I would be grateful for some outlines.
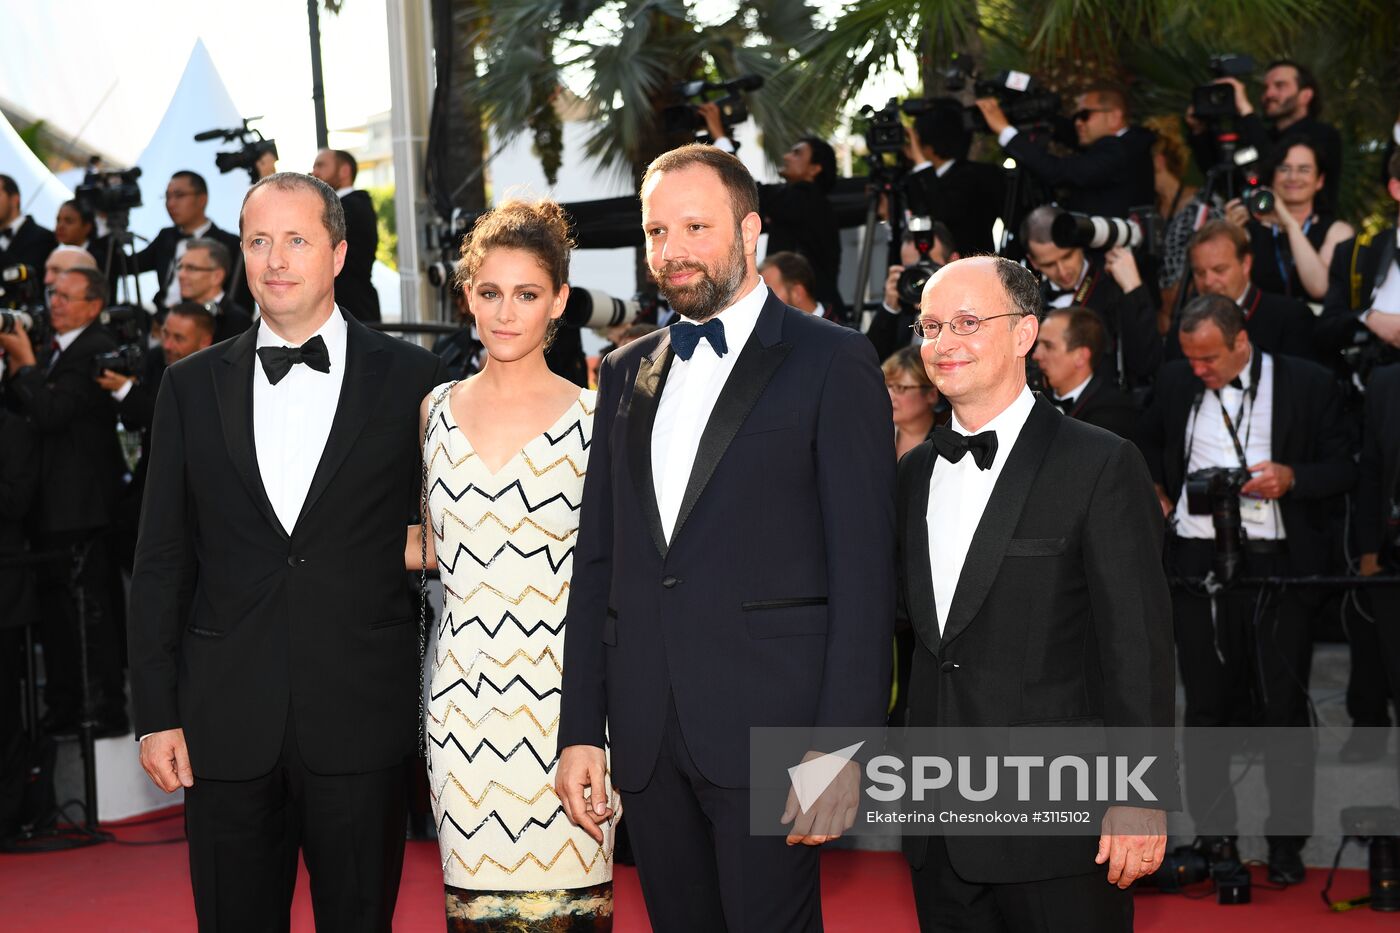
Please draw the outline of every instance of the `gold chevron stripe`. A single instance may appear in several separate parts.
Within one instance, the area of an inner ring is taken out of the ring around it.
[[[537,467],[526,452],[522,450],[521,455],[522,459],[531,470],[537,478],[545,475],[561,464],[567,462],[577,478],[583,478],[586,474],[586,468],[581,469],[569,454],[565,454],[541,469]]]
[[[525,854],[513,865],[508,867],[503,863],[488,855],[482,855],[473,866],[469,866],[454,848],[443,867],[446,871],[448,861],[455,860],[469,875],[474,876],[479,872],[484,864],[488,862],[506,874],[513,874],[527,862],[531,862],[544,872],[550,871],[567,849],[571,851],[585,872],[590,873],[601,857],[606,863],[612,860],[612,850],[606,850],[600,845],[591,860],[585,860],[572,839],[568,839],[546,863],[541,861],[533,852]]]
[[[434,801],[440,800],[449,783],[456,787],[463,797],[470,802],[473,808],[479,809],[482,802],[490,795],[493,790],[497,790],[526,805],[534,805],[545,796],[549,795],[557,801],[557,793],[551,785],[542,785],[531,798],[527,798],[509,787],[496,781],[490,781],[479,796],[473,796],[454,774],[450,773],[434,791],[433,796]]]
[[[532,585],[528,585],[517,596],[512,597],[493,586],[485,582],[478,583],[465,597],[458,593],[444,582],[443,589],[445,594],[449,594],[463,603],[469,603],[481,590],[486,590],[515,606],[519,606],[532,592],[544,599],[552,605],[557,605],[564,596],[569,588],[569,581],[565,580],[561,584],[559,592],[552,597]]]
[[[478,660],[487,660],[500,669],[505,669],[516,660],[523,658],[533,666],[539,666],[547,657],[553,665],[557,673],[562,674],[562,667],[551,647],[545,647],[537,657],[532,657],[523,649],[518,649],[511,655],[502,661],[484,651],[479,651],[471,663],[467,668],[463,668],[453,649],[449,648],[445,657],[435,665],[434,673],[437,673],[450,662],[465,677],[474,669]]]
[[[492,511],[488,511],[482,514],[474,526],[458,516],[450,509],[443,509],[443,519],[449,518],[471,532],[477,532],[487,521],[491,521],[508,534],[517,534],[522,527],[529,526],[557,542],[567,541],[577,533],[577,527],[569,529],[565,534],[561,535],[552,532],[529,517],[524,517],[513,526],[508,525]],[[442,538],[441,532],[437,537]]]
[[[461,709],[455,702],[450,702],[441,721],[429,709],[426,713],[435,725],[446,728],[449,724],[454,713],[473,730],[479,729],[481,725],[494,716],[503,716],[508,720],[514,720],[522,714],[533,723],[540,735],[546,738],[553,734],[561,719],[557,715],[547,727],[541,724],[530,707],[525,703],[509,714],[496,707],[491,708],[476,721],[472,721],[466,712]]]
[[[469,449],[467,453],[457,460],[453,460],[444,442],[440,441],[435,444],[428,463],[428,471],[431,478],[440,451],[446,459],[450,467],[455,468],[460,466],[468,460],[476,456],[475,452]]]

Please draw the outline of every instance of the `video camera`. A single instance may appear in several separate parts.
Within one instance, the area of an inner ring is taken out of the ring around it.
[[[142,205],[141,191],[137,181],[143,172],[138,166],[122,171],[87,171],[82,184],[75,189],[75,199],[84,207],[93,213],[107,215],[111,226],[111,215],[120,214],[125,215],[131,210]]]
[[[909,98],[901,102],[897,97],[891,97],[883,108],[877,110],[868,104],[861,108],[860,115],[867,121],[864,134],[867,150],[873,155],[898,154],[904,151],[907,140],[905,127],[900,115],[917,116],[930,110],[934,105],[932,100],[921,98]]]
[[[1236,105],[1234,88],[1230,84],[1211,83],[1192,88],[1192,110],[1196,118],[1205,121],[1214,121],[1237,118],[1239,114]],[[1250,76],[1255,71],[1255,63],[1251,56],[1235,54],[1213,55],[1210,60],[1210,71],[1217,78],[1230,77],[1241,79]]]
[[[1242,467],[1217,467],[1200,468],[1186,476],[1187,510],[1192,515],[1211,515],[1215,533],[1214,576],[1219,583],[1227,584],[1235,578],[1242,562],[1242,523],[1240,503],[1240,491],[1250,478],[1249,472]]]
[[[666,133],[703,132],[707,127],[705,121],[698,108],[698,104],[706,102],[706,94],[723,90],[724,95],[711,101],[718,106],[721,122],[726,130],[747,120],[749,115],[742,93],[760,90],[764,84],[763,76],[748,74],[726,82],[714,83],[702,79],[677,83],[674,87],[675,94],[689,102],[666,107],[662,112],[663,129]]]
[[[256,164],[259,158],[267,152],[277,158],[276,140],[266,139],[260,131],[249,127],[249,123],[262,117],[244,118],[242,128],[214,129],[195,134],[193,138],[197,143],[220,138],[223,142],[237,142],[242,147],[236,150],[218,152],[215,157],[215,163],[220,172],[225,174],[236,169],[246,169],[255,184],[258,179]]]
[[[1051,125],[1061,116],[1062,102],[1057,93],[1044,87],[1031,74],[1011,70],[999,72],[985,79],[978,76],[975,64],[969,57],[955,56],[943,75],[944,86],[953,98],[963,105],[964,125],[968,131],[986,133],[990,131],[983,115],[975,103],[975,99],[991,97],[997,100],[1009,123],[1019,128]]]

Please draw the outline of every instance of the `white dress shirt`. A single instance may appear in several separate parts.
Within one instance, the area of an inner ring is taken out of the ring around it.
[[[176,243],[175,252],[170,273],[170,278],[165,294],[164,307],[170,307],[182,300],[182,296],[178,276],[178,265],[185,253],[189,239],[204,238],[213,225],[212,220],[206,220],[204,224],[191,233],[188,238],[181,237]]]
[[[286,533],[292,534],[333,424],[345,372],[348,325],[337,307],[316,333],[324,340],[330,360],[330,372],[321,373],[304,364],[293,365],[285,377],[274,386],[269,381],[259,359],[254,359],[253,414],[255,447],[261,479],[274,510]],[[256,347],[286,346],[290,343],[274,333],[265,319],[258,323]]]
[[[964,435],[995,431],[997,439],[997,449],[991,468],[981,470],[970,453],[956,463],[938,457],[931,476],[926,520],[928,531],[930,566],[940,634],[945,626],[969,548],[996,483],[1035,403],[1034,396],[1027,386],[1011,404],[978,431],[972,433],[962,426],[954,413],[949,423],[954,432]]]
[[[1379,270],[1374,294],[1369,308],[1375,313],[1400,314],[1400,274],[1396,270],[1400,262],[1392,261],[1386,269]],[[1397,251],[1396,255],[1400,257],[1400,227],[1395,232],[1397,242],[1396,247]]]
[[[1227,386],[1220,390],[1219,400],[1213,391],[1205,390],[1199,408],[1188,419],[1185,430],[1185,448],[1190,450],[1186,473],[1212,466],[1239,467],[1239,456],[1222,417],[1221,401],[1234,422],[1248,465],[1271,460],[1273,383],[1274,362],[1270,354],[1263,354],[1259,389],[1252,404],[1246,397],[1251,381],[1250,362],[1239,375],[1243,389]],[[1275,500],[1241,496],[1241,518],[1246,537],[1252,539],[1285,539],[1286,535]],[[1197,539],[1214,539],[1213,516],[1188,514],[1187,493],[1184,483],[1175,508],[1175,530],[1179,537]]]
[[[1075,387],[1065,394],[1055,394],[1056,400],[1075,400],[1081,395],[1093,378],[1092,373]]]
[[[717,399],[739,356],[755,327],[769,291],[760,278],[758,285],[715,317],[723,323],[727,351],[722,358],[715,353],[708,340],[701,339],[689,361],[676,355],[671,364],[659,403],[651,439],[654,488],[665,536],[670,541],[693,466],[699,443]]]
[[[25,214],[20,214],[6,226],[0,229],[0,249],[8,249],[10,245],[29,216]]]

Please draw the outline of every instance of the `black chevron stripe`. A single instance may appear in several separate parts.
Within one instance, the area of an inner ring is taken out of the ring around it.
[[[552,436],[546,431],[543,436],[548,440],[551,446],[556,446],[564,440],[568,438],[570,434],[577,433],[579,438],[581,449],[586,452],[591,444],[591,439],[584,434],[581,421],[576,420],[562,434],[557,437]]]
[[[494,503],[500,499],[513,489],[517,490],[523,503],[529,512],[533,513],[557,500],[561,500],[573,511],[578,511],[581,505],[572,503],[562,492],[556,494],[537,504],[532,504],[527,496],[521,481],[517,479],[494,495],[470,483],[459,492],[455,493],[442,477],[437,477],[429,491],[430,497],[433,490],[440,488],[455,502],[460,502],[467,493],[473,491],[482,497]]]
[[[497,623],[494,629],[489,628],[483,619],[479,616],[474,616],[458,625],[453,624],[453,614],[449,609],[444,615],[443,621],[454,637],[474,623],[479,625],[490,637],[495,638],[508,619],[527,637],[532,635],[543,627],[553,635],[559,635],[565,625],[562,617],[556,626],[551,626],[544,620],[540,620],[527,629],[521,621],[510,612],[506,612]]]
[[[483,747],[488,748],[501,762],[508,762],[523,747],[527,748],[530,754],[537,762],[543,770],[548,771],[558,760],[557,749],[548,762],[543,759],[528,738],[523,738],[507,753],[503,755],[489,739],[482,739],[471,753],[467,751],[453,733],[449,732],[444,740],[440,741],[430,733],[429,737],[435,745],[444,750],[449,743],[455,746],[470,764],[483,753]]]
[[[549,817],[547,821],[542,822],[533,816],[516,832],[512,832],[498,812],[494,810],[473,829],[469,831],[465,830],[452,816],[448,811],[444,810],[438,825],[439,836],[441,836],[443,826],[449,821],[465,839],[470,839],[489,823],[493,821],[506,833],[513,843],[518,843],[528,829],[532,826],[547,830],[551,825],[563,812],[562,807],[558,807]]]
[[[557,687],[552,687],[542,693],[536,692],[533,686],[520,675],[516,675],[502,687],[497,686],[488,675],[483,673],[478,678],[478,688],[474,689],[463,678],[458,678],[441,691],[432,694],[432,699],[436,700],[447,694],[460,685],[469,691],[475,698],[479,698],[482,690],[481,683],[489,685],[495,694],[502,695],[518,681],[538,700],[542,700],[547,697],[554,694],[561,694],[561,689]]]
[[[456,573],[456,565],[463,551],[469,556],[482,568],[486,568],[508,549],[526,560],[543,552],[546,561],[555,575],[574,552],[574,548],[570,546],[557,562],[551,558],[548,545],[543,545],[533,551],[525,552],[508,540],[488,559],[484,561],[468,548],[464,542],[459,541],[456,550],[449,565],[439,554],[439,564],[452,573]]]

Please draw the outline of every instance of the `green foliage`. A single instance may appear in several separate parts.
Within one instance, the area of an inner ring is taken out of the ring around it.
[[[397,269],[397,242],[395,200],[395,187],[390,185],[367,189],[373,203],[378,225],[378,245],[376,258],[392,269]]]
[[[50,152],[42,137],[47,121],[39,119],[18,132],[19,137],[42,163],[48,164]]]

